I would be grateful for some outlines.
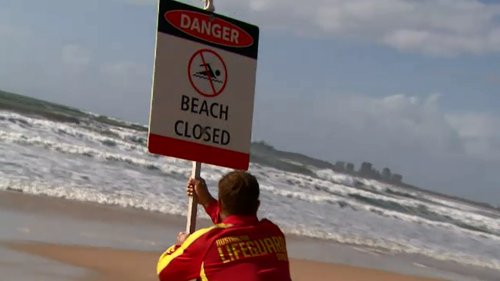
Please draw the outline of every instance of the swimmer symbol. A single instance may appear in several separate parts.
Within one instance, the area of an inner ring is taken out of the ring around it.
[[[210,98],[216,97],[222,93],[226,86],[228,78],[227,68],[223,59],[219,54],[212,50],[208,49],[203,49],[195,52],[191,57],[188,64],[188,69],[189,81],[196,92],[205,97]]]

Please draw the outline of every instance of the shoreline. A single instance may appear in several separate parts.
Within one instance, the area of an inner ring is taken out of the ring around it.
[[[185,229],[186,217],[153,212],[139,209],[72,200],[41,195],[28,194],[14,191],[0,191],[0,223],[2,219],[2,214],[12,220],[5,224],[8,228],[10,223],[15,229],[10,236],[2,237],[0,232],[0,242],[4,241],[3,245],[19,245],[23,243],[49,243],[54,247],[67,247],[65,245],[78,245],[102,252],[118,250],[154,253],[158,254],[173,243],[178,231]],[[474,280],[465,278],[459,279],[459,274],[453,274],[454,270],[440,270],[430,265],[407,258],[360,246],[340,244],[333,241],[291,235],[287,235],[287,240],[290,258],[299,263],[307,262],[359,268],[389,272],[422,278],[442,278],[446,280]],[[197,229],[212,225],[209,220],[198,219]]]
[[[0,190],[0,209],[5,209],[30,213],[31,212],[40,212],[74,218],[79,220],[108,222],[116,219],[122,222],[127,222],[151,224],[161,223],[172,224],[186,224],[186,216],[172,214],[168,214],[155,211],[151,211],[132,207],[126,207],[110,204],[104,204],[88,201],[84,201],[69,199],[62,197],[54,197],[42,194],[32,194],[19,191],[9,190]],[[342,244],[335,241],[317,237],[304,236],[293,234],[286,234],[287,239],[312,242],[325,242],[354,247],[362,247],[359,245],[346,243]],[[196,229],[209,227],[213,224],[209,219],[201,218],[198,215]],[[37,200],[36,204],[24,204],[27,197]],[[384,251],[384,248],[369,248],[375,251]],[[85,213],[78,212],[78,208],[83,208],[87,209]],[[198,206],[198,212],[203,212],[202,208]],[[71,204],[73,208],[68,208],[68,204]]]

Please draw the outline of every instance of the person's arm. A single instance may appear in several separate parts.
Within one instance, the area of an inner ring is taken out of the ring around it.
[[[217,224],[222,222],[220,215],[220,212],[219,201],[215,200],[212,196],[212,200],[207,204],[203,204],[204,209],[211,219],[214,224]]]
[[[180,245],[174,245],[167,249],[159,258],[157,266],[157,273],[160,281],[181,280],[188,280],[195,279],[199,277],[203,260],[203,256],[209,244],[206,240],[205,234],[211,229],[202,229],[193,233]]]
[[[202,206],[211,219],[214,224],[221,223],[219,202],[211,195],[206,184],[205,180],[201,178],[197,179],[191,177],[188,181],[186,190],[188,196],[193,196],[196,192],[198,204]]]

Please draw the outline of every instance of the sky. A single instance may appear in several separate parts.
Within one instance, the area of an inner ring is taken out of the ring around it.
[[[253,132],[253,138],[266,140],[278,148],[303,153],[329,161],[346,160],[358,165],[363,161],[370,161],[378,168],[388,167],[404,176],[405,181],[425,188],[500,205],[500,0],[273,0],[214,0],[217,12],[256,24],[261,28]],[[0,88],[144,124],[148,123],[156,28],[156,0],[0,0]],[[187,0],[182,2],[201,7],[203,2]]]

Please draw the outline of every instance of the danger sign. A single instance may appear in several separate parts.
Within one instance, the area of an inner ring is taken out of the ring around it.
[[[221,56],[214,51],[209,49],[202,49],[194,53],[188,64],[188,73],[191,84],[196,91],[201,95],[205,97],[215,97],[219,95],[224,91],[227,81],[227,68]]]
[[[151,108],[148,141],[148,149],[150,153],[236,169],[247,170],[249,165],[259,33],[259,27],[217,14],[212,18],[212,13],[173,0],[160,0],[159,8]]]

